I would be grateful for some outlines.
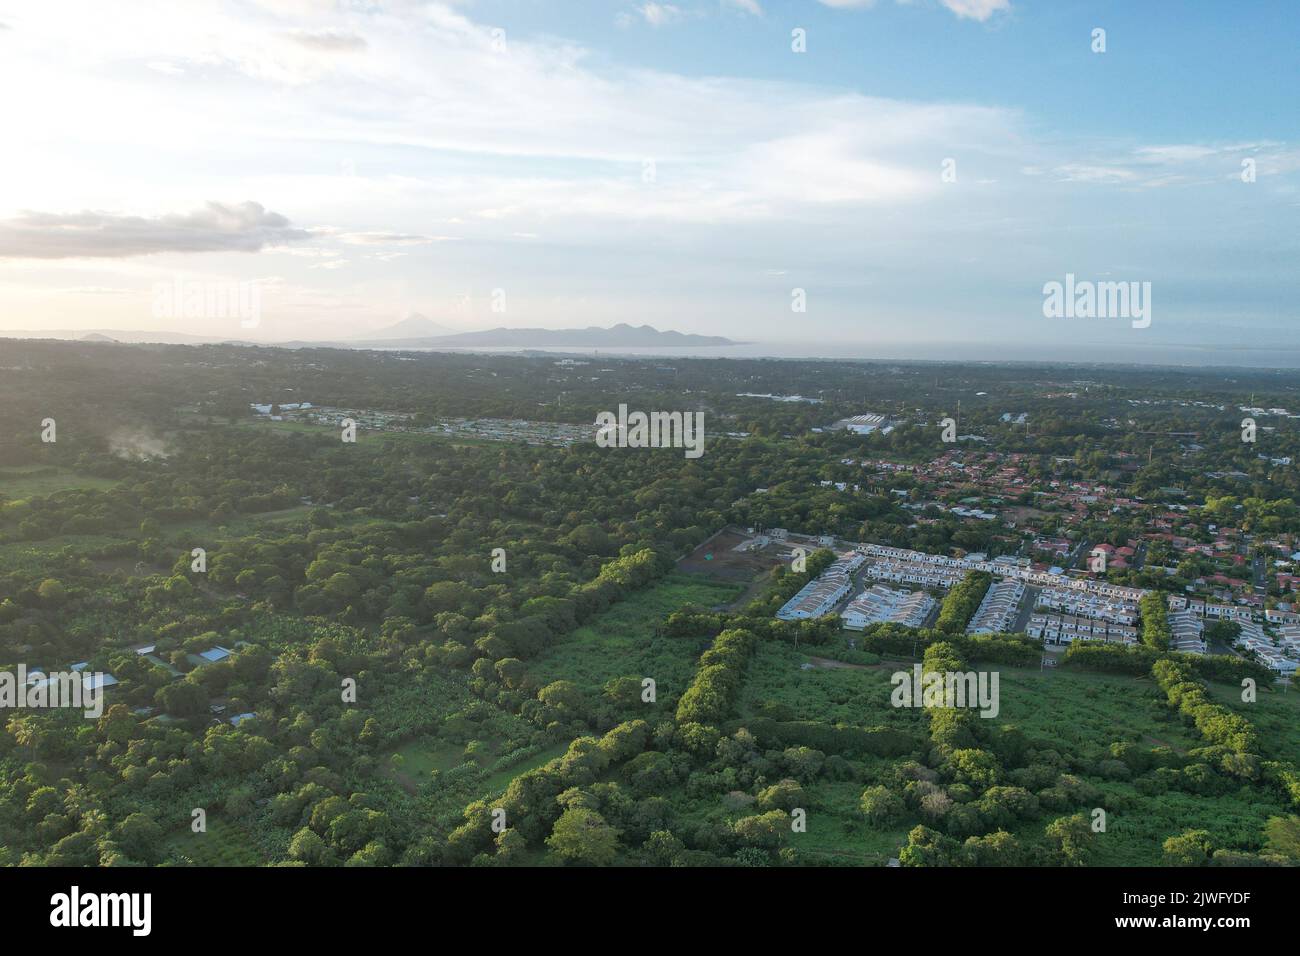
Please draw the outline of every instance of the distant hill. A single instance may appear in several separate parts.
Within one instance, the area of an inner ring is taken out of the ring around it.
[[[367,340],[407,339],[444,336],[454,334],[455,330],[439,324],[418,313],[414,313],[394,324],[358,337]]]
[[[231,342],[235,340],[213,336],[204,336],[173,332],[111,329],[80,329],[14,330],[0,329],[0,338],[29,339],[40,340],[44,339],[69,340],[92,342],[108,342],[134,344],[173,344],[186,345]]]
[[[273,342],[191,335],[182,333],[103,329],[90,330],[0,331],[0,337],[43,339],[73,339],[90,342],[189,344],[217,343],[290,348],[372,348],[395,349],[486,348],[582,348],[586,349],[718,347],[743,344],[724,337],[688,334],[670,330],[662,331],[648,325],[634,326],[622,323],[609,327],[593,326],[581,329],[497,328],[483,331],[452,333],[422,315],[411,315],[396,324],[352,340],[300,340]],[[426,334],[432,329],[446,334]]]
[[[362,344],[380,341],[386,345],[410,348],[481,347],[511,347],[515,348],[556,347],[597,348],[718,347],[739,344],[725,337],[688,334],[670,330],[660,331],[648,325],[636,326],[620,323],[608,328],[593,326],[581,329],[498,328],[482,331],[396,340],[376,340],[372,337]]]

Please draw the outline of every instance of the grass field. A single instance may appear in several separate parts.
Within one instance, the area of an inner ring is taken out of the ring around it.
[[[272,421],[267,417],[237,422],[238,427],[295,433],[312,434],[339,433],[341,429],[331,426],[291,421]],[[358,431],[358,439],[362,437],[360,429]]]
[[[36,542],[13,542],[0,545],[0,570],[41,569],[50,564],[64,548],[71,548],[81,554],[121,542],[126,539],[117,536],[96,534],[92,535],[62,535]]]
[[[1300,760],[1300,689],[1293,687],[1284,692],[1280,685],[1267,689],[1260,686],[1255,703],[1246,703],[1241,700],[1242,689],[1239,685],[1209,684],[1209,690],[1214,700],[1231,708],[1249,720],[1259,735],[1264,756],[1292,760]]]
[[[790,834],[789,843],[803,861],[845,866],[882,866],[906,844],[910,824],[881,829],[872,828],[862,817],[859,808],[863,786],[855,782],[821,782],[806,789],[809,803],[806,832]]]
[[[461,435],[451,435],[441,432],[411,431],[388,431],[366,428],[359,425],[357,429],[357,444],[377,446],[386,441],[409,443],[434,443],[456,446],[501,445],[501,441]],[[240,422],[239,427],[293,433],[337,436],[342,432],[338,426],[294,421],[273,422],[264,418]]]
[[[502,793],[515,778],[528,771],[544,765],[551,760],[564,755],[570,745],[566,742],[551,746],[530,757],[490,775],[484,782],[484,796]]]
[[[225,535],[233,537],[251,534],[263,528],[300,522],[314,509],[312,505],[299,504],[291,507],[272,511],[249,514],[231,515],[218,526],[207,520],[189,520],[172,523],[165,526],[168,534],[172,536],[190,536],[215,532],[220,528]]]
[[[407,742],[393,751],[393,755],[401,760],[390,760],[390,766],[395,776],[400,779],[404,777],[412,781],[425,781],[433,770],[445,772],[468,761],[464,745],[447,742],[420,739]]]
[[[1001,707],[997,722],[1016,726],[1036,740],[1057,744],[1060,750],[1095,759],[1114,741],[1132,742],[1149,747],[1167,746],[1181,753],[1202,744],[1166,706],[1163,693],[1150,680],[1065,669],[1045,670],[999,666]]]
[[[247,833],[237,824],[226,821],[218,817],[208,817],[206,833],[194,833],[188,828],[170,837],[166,843],[167,856],[178,855],[188,859],[198,866],[216,866],[229,867],[258,866],[264,862],[262,855],[253,845]]]
[[[1183,753],[1204,743],[1166,707],[1163,696],[1152,682],[1119,675],[998,666],[1000,712],[994,724],[1019,728],[1037,744],[1097,761],[1115,741],[1133,742],[1148,748],[1166,746]],[[1268,818],[1285,814],[1282,797],[1257,787],[1242,787],[1213,797],[1176,791],[1145,795],[1130,783],[1084,776],[1103,791],[1108,815],[1106,832],[1096,834],[1095,865],[1162,865],[1164,840],[1188,829],[1207,829],[1220,846],[1258,850]],[[740,715],[754,716],[779,705],[787,717],[830,723],[891,726],[925,735],[922,711],[890,707],[890,676],[896,666],[800,669],[809,656],[784,645],[764,643],[747,670]],[[863,783],[822,781],[808,788],[808,831],[789,838],[801,855],[828,864],[880,865],[905,842],[908,830],[922,820],[910,818],[898,826],[876,831],[862,820],[858,805]],[[1300,715],[1300,695],[1263,694],[1257,705],[1242,705],[1235,690],[1237,707],[1247,708],[1264,735],[1280,748],[1293,747]],[[1046,825],[1060,813],[1048,812],[1016,831],[1027,844],[1042,844]],[[730,819],[755,810],[726,814],[714,807],[698,816]],[[1218,687],[1215,694],[1226,700],[1235,688]],[[879,761],[875,771],[886,769],[887,761]]]
[[[816,655],[816,647],[808,654],[789,645],[769,641],[760,644],[747,670],[739,708],[742,717],[770,714],[773,704],[780,708],[784,719],[803,720],[858,726],[888,726],[925,734],[922,711],[890,707],[891,677],[897,665],[884,664],[868,667],[816,667],[807,671],[801,667]]]
[[[8,467],[0,470],[0,496],[14,500],[22,500],[74,489],[99,490],[110,488],[118,484],[117,480],[78,474],[73,470],[56,466],[30,465]]]
[[[1205,829],[1219,846],[1256,850],[1262,845],[1265,825],[1270,817],[1284,815],[1282,800],[1257,787],[1246,787],[1217,796],[1172,792],[1151,796],[1142,795],[1129,783],[1091,779],[1106,795],[1105,802],[1108,808],[1105,832],[1096,834],[1093,843],[1095,854],[1090,865],[1103,866],[1159,866],[1164,862],[1163,845],[1165,839],[1189,829]],[[1043,829],[1054,816],[1048,814],[1021,834],[1027,839],[1041,839]]]
[[[422,785],[429,783],[432,770],[444,775],[469,762],[480,768],[489,768],[500,755],[507,742],[504,738],[484,736],[473,756],[467,754],[464,744],[424,737],[400,745],[392,752],[401,758],[400,762],[389,759],[384,766],[385,777],[400,788],[407,798],[416,797]],[[554,744],[483,777],[463,778],[453,783],[448,779],[432,799],[433,805],[455,815],[469,802],[502,794],[516,777],[564,754],[568,748],[568,742]]]
[[[678,698],[693,677],[696,661],[707,643],[706,639],[655,637],[654,630],[666,615],[689,603],[707,607],[728,602],[739,592],[740,586],[716,583],[674,572],[651,586],[630,595],[586,625],[579,628],[529,663],[529,674],[543,684],[560,679],[569,679],[590,692],[598,692],[609,679],[626,675],[655,678],[659,701]]]

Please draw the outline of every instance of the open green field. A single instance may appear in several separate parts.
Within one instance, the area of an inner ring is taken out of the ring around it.
[[[377,447],[387,441],[407,443],[435,443],[456,446],[485,445],[501,445],[501,441],[471,436],[451,435],[441,432],[411,431],[390,431],[370,429],[358,424],[357,433],[357,445],[371,445]],[[293,433],[338,436],[342,430],[338,426],[292,421],[273,422],[264,418],[239,422],[237,427]]]
[[[1165,839],[1191,829],[1207,830],[1218,846],[1257,849],[1262,845],[1265,826],[1269,818],[1286,814],[1282,799],[1257,787],[1244,787],[1214,796],[1173,791],[1151,796],[1141,794],[1130,783],[1088,779],[1103,790],[1107,807],[1106,832],[1096,834],[1093,844],[1095,855],[1090,862],[1097,866],[1159,866],[1164,863],[1163,844]],[[1027,841],[1041,838],[1043,829],[1052,818],[1051,814],[1018,832]]]
[[[199,866],[215,866],[228,867],[259,866],[263,861],[263,854],[255,848],[247,832],[239,825],[211,815],[207,821],[207,833],[194,833],[188,828],[170,837],[165,844],[166,856],[180,856]]]
[[[880,829],[870,826],[863,818],[859,809],[863,785],[855,782],[822,781],[805,789],[808,799],[807,832],[791,835],[789,843],[804,862],[843,866],[882,866],[906,844],[911,823]]]
[[[1163,696],[1150,680],[1061,669],[1044,671],[998,665],[1000,709],[995,725],[1017,727],[1039,745],[1098,761],[1114,741],[1132,742],[1147,748],[1166,747],[1183,753],[1204,743],[1166,707]],[[1081,775],[1104,792],[1108,828],[1095,839],[1096,865],[1162,865],[1164,839],[1192,828],[1206,829],[1221,846],[1259,848],[1268,819],[1287,813],[1281,797],[1250,786],[1215,796],[1175,791],[1145,795],[1129,782]],[[747,670],[740,708],[741,717],[769,714],[783,718],[864,726],[885,725],[925,735],[923,711],[890,707],[890,674],[906,665],[887,663],[872,667],[800,667],[810,656],[783,644],[761,643]],[[878,830],[863,822],[857,805],[864,783],[821,780],[808,788],[808,832],[790,837],[799,854],[829,864],[880,865],[904,843],[909,829],[923,820],[910,818],[900,825]],[[1295,739],[1300,699],[1265,693],[1251,717],[1274,742]],[[1015,832],[1026,844],[1042,844],[1044,827],[1060,813],[1048,812]],[[720,806],[704,808],[697,819],[729,819],[757,811],[752,808],[726,813]],[[890,762],[880,759],[867,768],[869,775],[883,777]],[[1227,695],[1234,689],[1219,687],[1215,696]]]
[[[0,544],[0,570],[25,567],[38,568],[45,566],[64,549],[71,548],[81,556],[109,546],[140,540],[141,536],[135,528],[102,534],[62,534],[30,542],[15,542]],[[186,544],[197,535],[209,536],[217,532],[229,537],[248,535],[262,529],[284,527],[302,523],[312,509],[311,505],[298,505],[270,512],[232,516],[218,526],[207,520],[189,520],[163,524],[166,539],[182,539]],[[381,519],[347,516],[340,524],[378,523]],[[137,558],[109,559],[128,569],[135,564]],[[154,568],[160,572],[166,568]]]
[[[801,833],[790,832],[785,844],[794,849],[803,863],[832,866],[884,866],[907,841],[907,834],[916,821],[910,821],[887,828],[875,829],[864,820],[859,809],[863,784],[853,781],[821,780],[804,788],[806,800],[806,830]],[[750,796],[737,793],[711,795],[701,799],[675,802],[677,828],[684,831],[703,825],[729,825],[742,818],[762,812]]]
[[[260,418],[237,422],[237,427],[292,433],[313,434],[339,433],[341,429],[331,426],[291,421],[272,421],[268,418]],[[358,439],[362,438],[362,431],[358,428]]]
[[[230,536],[240,536],[247,535],[268,527],[288,526],[301,522],[314,509],[312,505],[298,504],[287,508],[264,512],[249,514],[231,515],[218,526],[207,520],[189,520],[166,524],[166,530],[170,535],[191,536],[198,534],[208,534],[221,529],[224,534]]]
[[[512,781],[519,776],[565,754],[569,746],[568,742],[552,745],[536,754],[489,775],[483,784],[485,796],[503,793]]]
[[[504,738],[484,735],[470,754],[466,745],[432,737],[424,737],[406,742],[395,749],[384,766],[384,775],[409,796],[415,796],[422,785],[429,783],[434,770],[440,775],[451,773],[468,763],[482,771],[490,768],[508,744]],[[568,748],[568,742],[554,744],[492,772],[455,781],[447,780],[436,798],[437,805],[458,810],[468,802],[502,793],[516,777],[564,754]]]
[[[121,543],[126,537],[101,534],[88,535],[62,535],[36,542],[15,542],[0,544],[0,570],[12,570],[29,569],[35,571],[46,567],[55,560],[63,549],[70,548],[80,555],[114,544]]]
[[[1208,684],[1208,688],[1214,700],[1231,708],[1249,720],[1258,732],[1263,753],[1267,757],[1291,760],[1300,759],[1300,690],[1294,687],[1284,690],[1279,684],[1269,688],[1259,686],[1255,703],[1246,703],[1241,700],[1242,687],[1227,684]]]
[[[817,649],[806,652],[781,643],[766,641],[760,644],[747,670],[739,708],[739,716],[773,716],[779,719],[814,721],[855,726],[887,726],[924,735],[926,725],[921,711],[891,707],[891,673],[906,666],[887,663],[870,666],[816,666],[812,669],[802,669],[816,655]]]
[[[468,761],[464,745],[440,741],[419,739],[404,743],[393,751],[388,764],[391,774],[400,782],[413,784],[428,780],[431,771],[445,772]]]
[[[1166,705],[1164,696],[1151,680],[1066,669],[1014,668],[1003,665],[994,667],[1000,672],[1001,709],[996,723],[1014,725],[1035,740],[1053,743],[1058,749],[1096,760],[1113,741],[1131,742],[1151,748],[1165,746],[1180,752],[1203,745],[1193,730],[1186,727]]]
[[[84,475],[63,467],[39,465],[5,467],[0,470],[0,496],[14,500],[22,500],[74,489],[99,490],[110,488],[118,484],[117,480]]]
[[[741,590],[739,586],[712,582],[674,572],[649,587],[636,592],[566,637],[529,664],[529,674],[542,684],[565,678],[592,692],[598,692],[609,679],[626,675],[655,678],[659,701],[678,698],[693,677],[696,661],[707,643],[704,639],[655,637],[654,630],[667,614],[689,603],[707,607],[728,602]]]

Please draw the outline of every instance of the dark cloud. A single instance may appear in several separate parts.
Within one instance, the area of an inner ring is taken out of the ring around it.
[[[74,214],[60,214],[26,211],[11,219],[0,221],[0,258],[58,259],[83,257],[115,258],[173,252],[257,252],[265,247],[310,238],[308,231],[293,227],[287,218],[254,202],[231,204],[212,202],[191,213],[149,218],[88,211]]]

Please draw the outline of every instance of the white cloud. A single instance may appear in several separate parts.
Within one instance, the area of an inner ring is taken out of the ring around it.
[[[395,245],[399,246],[420,245],[446,241],[454,241],[458,237],[442,236],[432,236],[413,234],[375,232],[355,232],[339,234],[338,238],[341,242],[352,245]]]
[[[1075,163],[1069,163],[1056,166],[1053,171],[1060,182],[1106,183],[1120,183],[1131,182],[1137,179],[1137,175],[1131,170],[1121,167]]]
[[[367,41],[359,34],[331,30],[315,31],[292,31],[288,36],[291,41],[312,50],[328,53],[343,53],[358,52],[367,48]]]
[[[991,18],[995,13],[1011,9],[1010,0],[939,0],[941,5],[961,18],[968,18],[983,22]],[[876,0],[818,0],[825,6],[837,9],[866,9],[876,5]],[[895,0],[900,5],[910,5],[911,0]]]
[[[684,17],[681,9],[675,5],[655,2],[648,2],[637,7],[637,12],[645,22],[654,27],[659,27],[678,22]]]
[[[261,249],[287,277],[277,317],[302,336],[323,315],[351,323],[416,306],[447,322],[457,294],[509,285],[513,323],[605,324],[612,310],[637,322],[707,314],[743,333],[769,306],[780,322],[786,302],[761,298],[754,282],[769,265],[819,291],[813,322],[835,322],[827,288],[846,288],[853,321],[864,307],[945,313],[931,291],[946,286],[1017,285],[1051,253],[1096,247],[1118,260],[1129,240],[1153,256],[1160,214],[1151,185],[1227,180],[1245,155],[1258,158],[1259,185],[1233,193],[1234,202],[1280,195],[1298,156],[1281,145],[1147,144],[1053,132],[1009,109],[871,97],[846,88],[784,81],[632,67],[562,37],[511,33],[505,50],[494,48],[491,24],[473,22],[476,7],[405,3],[367,6],[275,0],[272,8],[140,1],[117,9],[69,0],[58,11],[32,4],[17,28],[1,37],[0,85],[26,92],[6,103],[6,149],[0,159],[0,315],[17,315],[43,292],[71,287],[148,287],[161,269],[210,268],[224,277],[248,276],[267,260],[233,253]],[[285,215],[275,224],[253,218],[227,229],[175,215],[211,196],[260,197]],[[293,32],[366,39],[344,52],[288,39]],[[1008,4],[966,4],[959,16],[993,15]],[[960,179],[942,184],[940,162],[955,156]],[[105,295],[81,304],[107,309],[130,297]],[[693,19],[706,5],[679,0],[671,5]],[[892,276],[901,290],[892,302],[876,297]],[[186,249],[206,256],[146,257]],[[1184,201],[1173,211],[1211,206]]]
[[[982,22],[986,21],[998,12],[1010,10],[1010,0],[941,0],[942,5],[960,17],[972,19]]]
[[[1155,163],[1171,163],[1175,164],[1204,159],[1216,154],[1218,150],[1212,147],[1190,144],[1169,145],[1139,147],[1134,152],[1139,161]]]

